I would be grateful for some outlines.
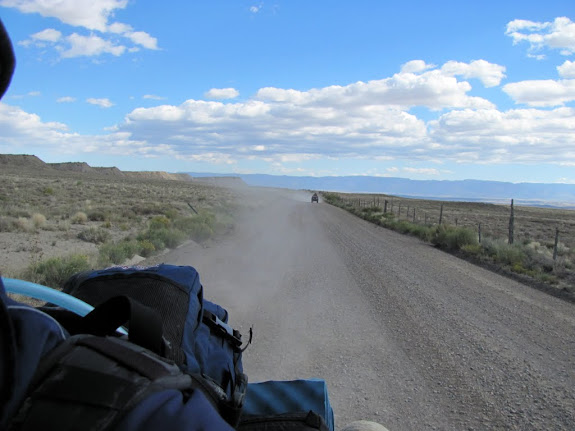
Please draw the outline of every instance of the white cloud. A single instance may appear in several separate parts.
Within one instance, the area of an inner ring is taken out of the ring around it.
[[[114,22],[114,23],[108,25],[107,27],[107,31],[116,34],[121,34],[128,33],[133,31],[133,27],[127,24],[118,22]]]
[[[168,155],[176,159],[214,163],[232,164],[244,160],[255,160],[270,164],[297,163],[319,159],[387,161],[401,167],[399,160],[407,160],[412,174],[433,175],[446,173],[429,167],[439,161],[489,163],[575,163],[575,152],[572,144],[575,133],[575,109],[563,107],[554,109],[520,109],[502,112],[487,100],[469,95],[472,86],[461,78],[500,79],[490,66],[477,68],[477,64],[451,63],[441,66],[429,66],[421,61],[404,65],[402,72],[385,79],[312,89],[306,91],[268,87],[259,90],[253,98],[244,101],[188,100],[179,105],[164,105],[135,109],[126,115],[123,122],[108,129],[108,133],[96,136],[83,136],[67,132],[65,125],[42,122],[39,117],[4,105],[4,117],[0,108],[0,137],[8,133],[9,139],[0,138],[0,149],[9,144],[17,148],[44,146],[58,152],[69,151],[127,155],[137,157],[159,157]],[[529,93],[527,84],[506,85],[503,89],[522,103],[549,107],[554,97],[557,103],[566,103],[569,79],[550,82],[563,86],[557,91],[536,85],[536,91]],[[427,123],[408,111],[412,106],[440,110],[438,119]],[[89,103],[104,107],[114,106],[110,99],[88,99]],[[227,89],[212,89],[208,94],[216,96],[222,92],[234,95]],[[560,73],[569,74],[570,63],[565,62]],[[10,117],[15,124],[3,130]],[[390,168],[386,175],[404,171]],[[145,94],[144,98],[157,100],[158,96]]]
[[[270,87],[261,89],[256,93],[256,99],[268,102],[277,102],[300,105],[352,106],[386,106],[404,109],[415,106],[424,106],[431,109],[454,108],[490,108],[494,105],[486,99],[468,96],[471,86],[466,81],[458,81],[455,77],[447,75],[440,70],[430,70],[421,74],[407,73],[403,72],[386,79],[364,82],[359,82],[345,86],[332,86],[305,92],[294,90],[279,89]]]
[[[575,53],[575,23],[566,17],[558,17],[552,22],[537,22],[522,20],[515,20],[508,23],[507,26],[506,34],[512,38],[514,45],[526,41],[529,45],[529,52],[532,54],[545,48],[555,49],[559,50],[562,55],[571,55]]]
[[[105,98],[89,98],[85,100],[87,103],[99,106],[103,108],[109,108],[115,105],[112,103],[109,99]]]
[[[24,94],[16,95],[11,95],[10,98],[15,99],[23,99],[27,97],[36,97],[41,96],[41,92],[39,91],[29,91],[28,93]]]
[[[56,42],[61,39],[62,35],[63,34],[59,31],[54,29],[49,28],[44,30],[37,33],[30,35],[33,40],[41,41]]]
[[[542,30],[550,26],[550,23],[543,23],[526,20],[517,19],[512,21],[507,24],[507,33],[511,34],[517,32],[521,30],[538,31]]]
[[[153,100],[164,100],[167,98],[160,96],[155,95],[147,94],[141,97],[144,99]]]
[[[575,62],[570,61],[566,60],[562,65],[557,67],[558,72],[561,77],[566,78],[575,78]]]
[[[254,14],[259,12],[263,6],[263,4],[259,4],[261,5],[254,5],[249,8],[250,12],[254,13]]]
[[[76,100],[76,98],[69,96],[65,96],[57,99],[57,102],[60,103],[68,103],[75,102]]]
[[[140,31],[130,32],[124,33],[124,36],[131,40],[134,43],[143,47],[147,49],[154,50],[158,50],[157,39],[149,35],[148,33]]]
[[[444,74],[454,76],[462,76],[467,79],[472,78],[478,78],[487,87],[491,87],[499,85],[502,79],[505,78],[505,67],[482,60],[476,60],[469,63],[465,63],[453,61],[449,61],[442,66],[441,70]]]
[[[429,65],[424,62],[426,61],[420,60],[413,60],[406,63],[401,66],[401,73],[418,73],[436,67],[435,65]]]
[[[50,43],[60,53],[63,58],[86,56],[97,56],[106,53],[118,56],[128,52],[138,52],[141,47],[152,50],[158,50],[158,39],[143,31],[135,31],[130,25],[117,22],[109,24],[108,20],[112,17],[115,11],[126,8],[128,1],[124,0],[0,0],[0,6],[16,8],[24,13],[37,13],[45,17],[55,18],[66,24],[87,29],[92,32],[88,35],[82,35],[75,33],[64,37],[60,31],[53,29],[47,29],[31,35],[29,39],[19,42],[20,45],[28,47],[32,46],[43,47]],[[119,35],[122,39],[122,44],[117,41]],[[100,35],[94,35],[94,31],[100,32]],[[115,39],[109,35],[116,35]],[[133,44],[135,46],[123,46]],[[82,53],[82,48],[86,48]]]
[[[214,88],[205,93],[204,97],[211,99],[219,99],[217,100],[232,99],[238,97],[240,93],[236,89],[232,88],[224,88],[218,89]]]
[[[80,27],[84,27],[91,30],[105,31],[108,19],[116,9],[123,9],[128,5],[128,0],[0,0],[0,6],[15,8],[24,13],[37,13],[45,17],[57,18],[64,23],[74,26]]]
[[[65,124],[54,122],[43,123],[37,114],[30,114],[17,107],[11,106],[0,102],[0,141],[8,145],[12,145],[24,147],[26,142],[43,142],[48,145],[55,143],[57,138],[66,135],[67,128]]]
[[[532,106],[544,107],[549,106],[559,106],[571,101],[575,100],[575,79],[568,79],[559,81],[549,80],[538,80],[524,81],[508,84],[503,87],[503,91],[513,98],[516,103],[523,103]]]
[[[552,110],[522,109],[503,112],[495,110],[464,110],[452,111],[443,115],[436,121],[429,122],[429,136],[432,141],[440,145],[436,148],[436,155],[445,160],[455,160],[461,162],[494,163],[558,163],[568,161],[575,161],[575,155],[572,142],[575,131],[575,109],[563,107]]]
[[[64,58],[68,58],[84,56],[94,56],[106,53],[116,56],[122,55],[125,51],[127,47],[120,45],[115,45],[111,42],[96,35],[84,36],[75,33],[65,38],[69,44],[69,48],[63,51],[60,55]]]
[[[19,41],[18,44],[25,47],[34,46],[43,47],[49,44],[54,44],[61,40],[62,36],[61,32],[57,30],[49,28],[31,35],[30,38],[22,41]]]

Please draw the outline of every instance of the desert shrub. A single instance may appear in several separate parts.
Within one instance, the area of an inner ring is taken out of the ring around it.
[[[416,224],[410,224],[410,228],[409,233],[427,242],[431,242],[433,239],[435,231],[435,228]]]
[[[139,234],[137,239],[140,241],[146,240],[153,244],[154,248],[157,250],[161,250],[165,248],[174,248],[183,243],[187,239],[187,235],[179,229],[158,228],[156,229],[149,229],[143,233]]]
[[[551,272],[554,267],[553,256],[553,252],[546,246],[542,245],[538,242],[534,241],[525,245],[523,248],[523,252],[525,253],[527,262],[529,266],[537,269],[544,272]]]
[[[131,258],[140,251],[140,249],[138,241],[130,240],[123,240],[123,241],[107,243],[103,244],[99,249],[99,265],[120,264]]]
[[[19,217],[15,222],[16,229],[23,232],[34,232],[35,228],[33,223],[31,219],[22,217]]]
[[[361,210],[363,214],[369,214],[381,212],[381,208],[377,207],[365,207],[361,209]]]
[[[104,221],[109,220],[110,216],[111,215],[109,211],[101,209],[95,209],[90,211],[89,211],[87,215],[88,220],[93,221]]]
[[[78,238],[84,241],[89,242],[96,244],[100,244],[105,242],[109,240],[111,236],[109,232],[101,228],[90,227],[90,228],[85,229],[78,233]]]
[[[70,221],[66,220],[67,221],[59,221],[57,227],[58,230],[61,231],[66,232],[70,231],[71,227],[71,225]]]
[[[16,230],[16,224],[15,226],[16,219],[15,219],[11,217],[0,217],[0,232],[11,232],[15,230]]]
[[[458,250],[467,245],[473,245],[478,243],[477,234],[472,230],[468,228],[455,227],[448,225],[444,225],[442,224],[436,228],[432,243],[437,246],[449,250]]]
[[[155,203],[149,202],[145,202],[133,206],[132,209],[133,213],[137,215],[147,215],[158,214],[162,212],[161,207]]]
[[[44,187],[42,190],[42,192],[43,194],[48,196],[50,195],[54,195],[54,189],[51,187]]]
[[[210,238],[214,233],[214,229],[216,225],[216,221],[215,216],[207,213],[203,213],[193,216],[180,218],[174,221],[174,227],[179,230],[185,233],[187,236],[195,241],[200,242]]]
[[[474,256],[479,256],[482,254],[483,250],[482,246],[478,243],[479,244],[468,244],[461,246],[461,250],[469,255]]]
[[[36,283],[55,288],[60,288],[69,277],[77,272],[84,271],[90,269],[89,259],[86,255],[75,254],[67,256],[50,258],[33,264],[24,270],[21,278]]]
[[[169,228],[169,227],[171,223],[169,218],[163,215],[159,216],[155,216],[150,220],[149,225],[149,229],[153,230],[154,229],[162,229]]]
[[[333,205],[339,206],[343,206],[345,204],[343,200],[338,194],[334,193],[327,192],[322,194],[323,200]]]
[[[399,231],[398,232],[406,234],[407,233],[411,233],[411,228],[412,224],[407,221],[403,220],[402,221],[398,221],[395,225],[395,230]]]
[[[175,208],[166,208],[168,209],[164,209],[163,213],[168,219],[172,220],[176,219],[179,215],[179,211]]]
[[[140,256],[147,257],[151,256],[156,250],[156,249],[153,243],[152,243],[148,240],[140,240],[142,241],[138,241],[139,248],[139,252],[138,253]]]
[[[34,213],[31,218],[32,224],[33,222],[34,227],[38,229],[43,228],[46,226],[46,221],[47,221],[45,216],[39,213]]]
[[[508,244],[505,240],[485,238],[482,242],[483,247],[487,255],[491,257],[495,262],[511,266],[518,264],[525,265],[525,261],[527,258],[524,248],[517,244]]]
[[[85,224],[88,220],[87,214],[81,211],[77,211],[71,218],[71,222],[74,224]]]
[[[29,218],[30,216],[30,212],[26,210],[18,208],[9,208],[7,209],[6,210],[6,215],[9,216],[16,218],[21,218],[19,217],[25,218]]]

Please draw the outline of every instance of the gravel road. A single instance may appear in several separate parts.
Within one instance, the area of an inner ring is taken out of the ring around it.
[[[470,264],[414,239],[377,227],[325,203],[312,204],[308,193],[279,191],[275,193],[258,192],[232,236],[207,248],[183,247],[163,257],[166,263],[191,264],[199,270],[207,298],[220,303],[230,311],[231,321],[246,337],[249,326],[254,326],[254,342],[244,354],[244,368],[251,381],[320,377],[327,381],[338,428],[356,419],[379,421],[391,430],[481,430],[485,429],[550,430],[575,429],[575,306]]]

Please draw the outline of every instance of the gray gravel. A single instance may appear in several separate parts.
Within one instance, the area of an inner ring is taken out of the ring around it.
[[[478,430],[489,429],[522,430],[575,430],[575,306],[470,264],[414,239],[377,227],[325,203],[311,204],[307,192],[259,193],[232,236],[207,248],[183,247],[163,257],[164,262],[193,265],[199,270],[207,298],[220,303],[230,311],[232,324],[246,335],[250,326],[254,325],[254,344],[244,353],[244,367],[251,381],[320,377],[327,381],[338,428],[356,419],[379,421],[391,430]]]

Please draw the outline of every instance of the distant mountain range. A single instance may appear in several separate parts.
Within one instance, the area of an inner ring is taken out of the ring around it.
[[[16,154],[0,154],[0,171],[23,173],[32,170],[37,173],[88,175],[147,180],[151,179],[185,181],[199,181],[221,186],[230,187],[246,184],[252,186],[292,189],[297,190],[330,191],[348,193],[359,193],[382,194],[416,198],[450,200],[475,201],[502,203],[514,199],[517,204],[560,207],[575,209],[575,184],[514,183],[476,180],[449,181],[427,180],[413,180],[400,178],[360,176],[322,177],[279,176],[260,174],[179,173],[140,171],[122,171],[115,167],[93,167],[84,162],[54,163],[45,163],[34,155]]]
[[[205,173],[188,173],[193,177],[218,177],[227,176],[240,177],[247,185],[280,188],[297,189],[354,193],[376,193],[418,198],[432,199],[501,202],[513,199],[518,203],[546,206],[557,206],[575,208],[575,184],[514,183],[493,181],[471,180],[450,181],[446,180],[413,180],[401,178],[360,176],[317,177],[280,176],[257,174],[227,174]]]

